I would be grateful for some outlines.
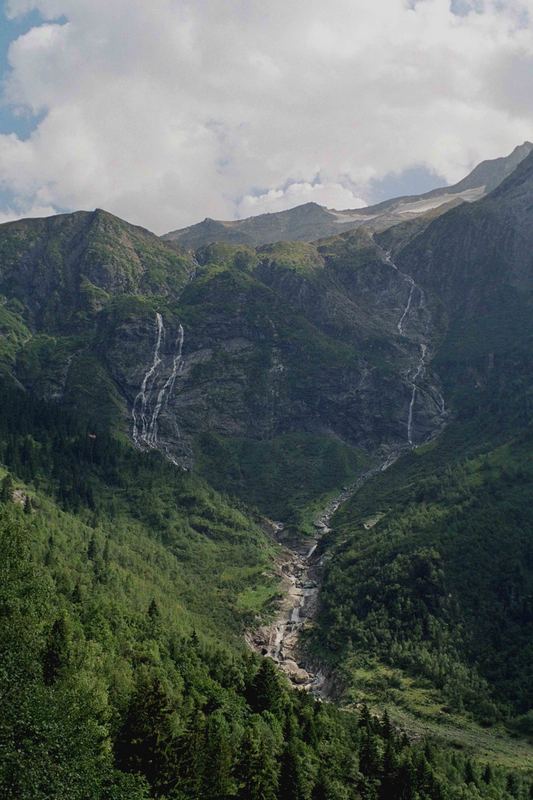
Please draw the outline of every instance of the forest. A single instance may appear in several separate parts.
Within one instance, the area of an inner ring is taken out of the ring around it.
[[[0,783],[5,799],[37,800],[51,797],[192,800],[239,798],[254,800],[363,800],[465,798],[529,798],[532,789],[526,776],[426,741],[413,741],[384,714],[376,716],[364,704],[346,711],[292,689],[270,660],[257,657],[245,649],[240,636],[258,608],[238,606],[239,593],[272,602],[267,592],[249,591],[264,570],[270,545],[254,522],[191,476],[171,470],[159,454],[147,458],[107,436],[91,423],[82,424],[52,406],[16,393],[5,393],[1,459],[9,466],[2,479],[0,498],[1,579],[0,583],[1,693],[4,712],[0,724]],[[429,607],[440,609],[439,569],[430,553],[415,565],[408,558],[390,569],[422,571],[421,597]],[[229,578],[213,585],[213,563],[225,563]]]

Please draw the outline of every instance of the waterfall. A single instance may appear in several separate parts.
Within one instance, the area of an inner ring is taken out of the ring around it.
[[[418,306],[420,310],[427,310],[424,293],[411,276],[401,270],[393,260],[389,251],[385,251],[377,244],[385,260],[410,286],[407,302],[396,327],[400,335],[405,336],[404,327],[412,307],[415,290],[419,293]],[[407,375],[411,388],[411,396],[408,410],[407,425],[407,438],[409,446],[413,446],[413,417],[418,388],[417,381],[424,373],[428,357],[428,346],[421,342],[419,361],[412,379]],[[439,413],[442,417],[446,412],[445,402],[441,393],[437,390],[434,400],[439,409]]]
[[[156,374],[157,368],[161,362],[160,351],[161,343],[164,332],[163,318],[158,311],[156,314],[156,339],[152,362],[143,379],[139,393],[135,397],[132,409],[133,426],[132,435],[135,444],[139,444],[139,440],[145,440],[147,429],[147,409]],[[141,423],[141,432],[139,435],[139,418]],[[140,403],[140,412],[138,415],[137,410]]]
[[[385,251],[380,247],[378,246],[384,256],[386,262],[410,285],[410,289],[407,302],[403,312],[397,324],[398,332],[402,335],[404,335],[404,323],[410,311],[412,303],[414,291],[418,288],[414,280],[411,276],[399,269],[399,268],[393,260],[389,251]],[[422,291],[420,288],[420,302],[422,305]]]
[[[408,276],[410,283],[410,290],[407,303],[400,319],[397,324],[397,329],[402,336],[404,332],[403,325],[410,311],[412,302],[413,294],[415,290],[416,286],[415,282]]]
[[[177,376],[181,371],[183,364],[182,354],[184,338],[184,330],[181,322],[178,331],[178,337],[176,343],[176,351],[173,360],[172,371],[158,393],[156,401],[148,428],[146,439],[146,443],[152,447],[156,447],[158,440],[158,428],[157,421],[162,408],[168,403],[169,398],[172,394]]]
[[[413,443],[412,434],[413,416],[414,406],[418,389],[416,382],[423,373],[425,369],[425,365],[427,352],[427,345],[421,343],[420,348],[420,357],[419,362],[411,383],[412,387],[412,393],[409,406],[407,426],[407,434],[408,442],[411,446]]]
[[[443,416],[446,412],[446,407],[444,398],[442,394],[442,393],[437,390],[436,394],[436,398],[438,402],[439,409],[439,413]]]
[[[157,311],[156,316],[156,337],[152,361],[143,378],[140,389],[134,400],[132,411],[133,424],[132,435],[134,443],[138,446],[146,445],[155,449],[158,444],[158,419],[162,409],[166,406],[173,391],[177,377],[181,373],[183,366],[183,356],[184,330],[181,322],[178,329],[178,333],[171,371],[157,392],[157,378],[163,362],[161,355],[161,345],[165,335],[165,329],[162,315]]]

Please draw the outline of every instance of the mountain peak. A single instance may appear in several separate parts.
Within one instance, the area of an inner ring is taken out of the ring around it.
[[[332,210],[311,201],[283,211],[265,213],[239,220],[225,221],[206,218],[203,222],[165,234],[162,238],[168,241],[173,241],[188,249],[195,249],[214,242],[259,246],[280,241],[314,241],[364,226],[374,231],[381,231],[408,220],[424,217],[428,219],[443,213],[452,206],[465,202],[474,202],[489,194],[510,176],[521,162],[533,152],[533,143],[525,141],[506,156],[481,162],[468,175],[455,185],[438,188],[421,195],[399,197],[384,201],[376,205],[352,210]]]

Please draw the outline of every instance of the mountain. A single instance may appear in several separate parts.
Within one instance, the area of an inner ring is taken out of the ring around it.
[[[322,485],[323,495],[353,475],[362,454],[383,447],[407,446],[438,430],[443,420],[440,384],[430,365],[429,351],[417,380],[423,388],[412,407],[412,376],[420,361],[420,341],[439,336],[439,328],[417,302],[404,330],[397,323],[412,298],[412,285],[368,234],[355,232],[318,244],[288,243],[253,249],[216,245],[197,251],[196,256],[183,256],[152,236],[99,211],[91,215],[68,215],[45,221],[10,223],[0,228],[0,253],[5,253],[0,272],[0,291],[6,292],[4,368],[12,381],[93,420],[93,425],[113,425],[143,450],[157,449],[187,470],[198,464],[218,489],[252,497],[264,512],[274,516],[293,513],[293,494],[304,504],[313,498],[313,486],[326,468],[330,476]],[[278,496],[270,503],[263,482],[275,451],[280,459],[280,470],[291,473],[283,507]],[[299,471],[311,447],[318,452],[309,486],[300,487]],[[298,452],[286,463],[294,436],[299,437]],[[236,465],[220,474],[219,459]]]
[[[0,225],[0,541],[0,645],[3,653],[0,785],[5,798],[248,800],[294,798],[403,797],[523,800],[530,795],[533,613],[532,485],[533,353],[532,291],[533,153],[520,148],[509,159],[481,165],[449,198],[480,189],[478,197],[411,220],[403,198],[378,211],[404,221],[323,232],[328,211],[312,205],[284,213],[288,240],[296,227],[313,241],[200,243],[193,252],[100,210]],[[260,652],[272,655],[287,674],[333,702],[322,703],[304,691],[294,692],[280,669]]]
[[[312,202],[284,211],[259,215],[241,220],[229,221],[219,221],[207,218],[203,222],[166,234],[162,239],[177,242],[184,248],[193,249],[215,242],[258,246],[279,241],[314,241],[322,237],[333,236],[362,226],[379,231],[413,218],[431,216],[442,213],[452,205],[462,202],[472,202],[491,192],[504,180],[533,149],[533,144],[525,141],[508,156],[482,162],[467,176],[455,185],[436,189],[421,195],[396,198],[371,206],[353,210],[339,211],[328,209]]]
[[[392,717],[410,708],[418,725],[452,724],[465,709],[490,728],[511,713],[527,715],[533,701],[533,686],[528,667],[533,627],[530,599],[533,591],[533,530],[530,508],[533,377],[532,240],[533,155],[529,155],[493,192],[479,202],[454,208],[415,236],[395,237],[395,262],[417,282],[435,318],[442,320],[445,330],[433,362],[454,415],[442,436],[363,488],[339,513],[330,547],[319,628],[314,645],[318,654],[344,671],[346,692],[373,702],[386,697]],[[368,681],[369,669],[380,675],[381,684]],[[416,695],[413,677],[422,690]]]

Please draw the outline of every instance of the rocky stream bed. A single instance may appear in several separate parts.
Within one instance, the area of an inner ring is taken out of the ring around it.
[[[270,624],[256,629],[248,634],[248,642],[255,651],[274,660],[294,685],[319,697],[327,697],[330,692],[330,677],[317,666],[312,664],[301,646],[300,635],[312,622],[317,611],[321,579],[326,556],[320,546],[322,538],[331,531],[330,524],[333,516],[338,509],[353,496],[368,479],[391,466],[398,458],[403,449],[398,449],[387,453],[379,462],[333,498],[315,518],[315,535],[301,540],[288,546],[284,541],[284,526],[280,523],[273,523],[276,539],[284,544],[284,550],[278,566],[281,583],[282,598],[276,616]]]

